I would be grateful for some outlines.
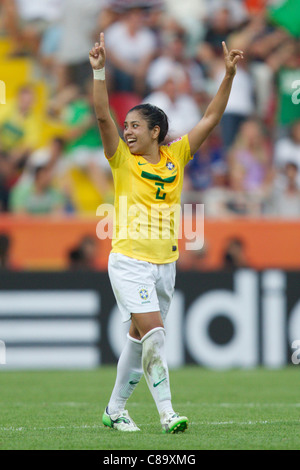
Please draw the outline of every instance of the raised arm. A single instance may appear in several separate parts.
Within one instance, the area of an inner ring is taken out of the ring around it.
[[[243,56],[243,52],[239,50],[235,49],[228,52],[225,42],[222,42],[224,57],[226,71],[225,76],[221,84],[217,93],[209,105],[204,115],[197,125],[189,132],[188,136],[192,155],[196,152],[217,124],[218,125],[226,108],[230,94],[234,77],[236,73],[237,63]]]
[[[104,37],[104,33],[100,33],[100,43],[96,43],[89,53],[90,62],[94,72],[94,106],[100,132],[104,148],[107,158],[111,158],[115,153],[117,149],[119,141],[119,135],[117,127],[110,114],[108,95],[105,78],[105,65],[106,57]]]

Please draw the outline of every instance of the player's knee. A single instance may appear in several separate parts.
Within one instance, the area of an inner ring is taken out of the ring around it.
[[[149,345],[149,343],[154,344],[158,347],[160,347],[164,344],[165,340],[165,329],[162,327],[155,327],[146,333],[141,339],[141,341],[143,344],[147,342]]]

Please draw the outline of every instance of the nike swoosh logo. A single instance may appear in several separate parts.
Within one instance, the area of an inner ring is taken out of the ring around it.
[[[113,420],[110,418],[112,422],[113,423],[118,424],[124,422],[122,423],[129,424],[130,422],[127,418],[123,417],[119,417],[121,418],[117,418],[116,420]]]
[[[148,164],[146,163],[142,163],[138,162],[138,165],[141,166]]]
[[[153,387],[156,387],[164,381],[167,379],[165,378],[160,381],[154,384],[153,383]]]
[[[135,381],[130,381],[129,384],[134,385],[140,383]]]

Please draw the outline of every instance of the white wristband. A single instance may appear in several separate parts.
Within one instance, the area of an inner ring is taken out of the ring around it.
[[[99,80],[104,81],[105,79],[105,67],[101,68],[103,69],[93,69],[94,80]]]

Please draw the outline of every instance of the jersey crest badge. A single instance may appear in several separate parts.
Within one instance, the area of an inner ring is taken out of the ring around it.
[[[140,297],[143,302],[141,303],[149,303],[147,302],[149,299],[149,293],[147,288],[145,287],[147,286],[141,286],[138,288],[138,292]]]
[[[169,168],[167,169],[171,171],[172,170],[176,167],[175,166],[172,162],[168,162],[166,165],[167,168]]]

